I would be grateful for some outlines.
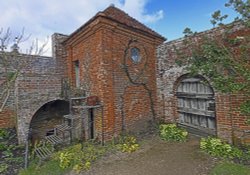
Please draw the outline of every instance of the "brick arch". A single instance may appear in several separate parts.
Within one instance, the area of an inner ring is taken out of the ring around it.
[[[63,99],[51,96],[51,97],[44,99],[39,99],[39,98],[33,101],[28,101],[25,103],[24,101],[21,105],[20,103],[19,109],[17,113],[17,127],[18,141],[20,144],[25,143],[28,131],[29,131],[30,123],[33,117],[40,108],[46,104],[50,103],[51,102],[59,100],[63,100]]]
[[[48,102],[39,108],[33,116],[29,123],[30,123],[30,127],[31,135],[33,139],[33,141],[43,139],[48,133],[48,131],[53,131],[56,126],[61,124],[65,121],[64,120],[63,116],[69,114],[69,102],[65,100],[55,100]]]

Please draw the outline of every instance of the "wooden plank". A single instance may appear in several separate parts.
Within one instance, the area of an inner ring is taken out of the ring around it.
[[[216,135],[216,130],[207,128],[203,128],[201,127],[188,124],[184,123],[178,123],[178,126],[182,127],[186,129],[190,132],[195,134],[203,136]]]
[[[192,120],[192,124],[196,126],[199,126],[199,120],[197,115],[191,115]]]
[[[179,115],[179,121],[180,123],[184,123],[185,119],[184,121],[184,115],[185,114],[181,113]]]
[[[177,92],[176,95],[178,98],[190,98],[205,99],[214,99],[214,94],[210,93],[205,93],[207,94],[203,93],[193,93],[189,92],[191,93],[183,92]]]
[[[207,118],[208,120],[208,128],[213,129],[215,129],[216,128],[215,119],[211,118]]]
[[[63,132],[64,131],[70,130],[71,128],[71,127],[65,124],[60,124],[62,125],[56,125],[56,129]]]
[[[83,97],[73,97],[69,99],[74,100],[86,99],[88,97],[84,96],[86,97],[81,96]]]
[[[179,112],[193,114],[200,115],[204,116],[215,117],[215,115],[213,111],[209,111],[198,109],[194,109],[183,107],[178,107],[178,110],[177,111]]]
[[[191,108],[194,109],[198,109],[198,104],[197,99],[190,99],[191,104]]]
[[[205,128],[209,128],[208,127],[207,117],[201,116],[200,117],[200,126]]]
[[[45,159],[49,157],[52,153],[52,151],[51,151],[46,147],[38,147],[40,148],[35,148],[35,152],[37,156],[41,159]]]
[[[102,105],[97,105],[93,106],[72,106],[73,108],[80,109],[84,109],[97,108],[102,107]]]
[[[63,140],[59,137],[55,135],[50,135],[52,136],[46,136],[45,139],[52,144],[55,145],[63,142]]]
[[[200,78],[187,78],[181,81],[184,83],[189,82],[191,83],[198,82],[202,81],[200,79]]]

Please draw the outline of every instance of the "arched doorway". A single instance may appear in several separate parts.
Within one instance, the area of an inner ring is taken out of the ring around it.
[[[41,107],[37,111],[34,115],[30,123],[31,137],[33,141],[36,140],[40,140],[44,138],[46,136],[54,134],[54,130],[55,126],[63,123],[63,115],[65,115],[69,114],[69,102],[62,100],[54,100],[56,101],[52,101],[45,104]]]
[[[178,110],[179,119],[178,121],[180,125],[186,128],[191,132],[201,135],[216,135],[216,124],[215,103],[214,92],[212,87],[209,84],[204,78],[200,76],[194,77],[186,77],[182,79],[177,88],[176,96],[177,96],[178,103],[177,112]]]

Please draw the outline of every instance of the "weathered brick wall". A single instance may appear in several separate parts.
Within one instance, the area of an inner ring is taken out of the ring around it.
[[[7,104],[3,112],[0,112],[0,127],[16,127],[18,135],[19,142],[22,143],[24,142],[27,132],[30,126],[30,122],[32,118],[38,109],[46,103],[55,100],[60,99],[61,89],[61,80],[62,74],[58,72],[56,58],[36,56],[29,55],[17,54],[16,57],[10,57],[9,61],[14,65],[16,61],[24,63],[21,72],[12,88],[10,96],[6,104]],[[10,66],[10,71],[12,71],[14,67]],[[4,80],[3,74],[0,75]],[[0,87],[3,88],[3,86]]]
[[[15,51],[11,53],[0,53],[0,107],[4,106],[3,110],[1,111],[0,112],[0,128],[12,128],[14,127],[16,123],[15,104],[15,98],[16,94],[14,89],[15,83],[14,82],[10,83],[10,87],[13,87],[11,88],[7,88],[7,83],[6,79],[10,79],[11,75],[13,75],[14,70],[20,65],[18,63],[16,66],[16,60],[21,59],[16,55]],[[8,99],[7,100],[7,101],[4,100]],[[8,92],[9,89],[9,94]]]
[[[190,54],[190,50],[191,48],[185,45],[184,38],[179,39],[165,43],[159,46],[157,50],[157,59],[158,63],[157,72],[157,85],[158,107],[159,105],[158,114],[159,117],[167,122],[178,122],[177,101],[176,93],[176,89],[183,77],[188,73],[185,67],[180,67],[176,64],[176,60],[180,58],[175,50],[186,53],[187,59]],[[239,105],[247,98],[244,95],[240,94],[235,95],[223,94],[215,90],[216,111],[217,129],[217,136],[232,143],[241,142],[245,142],[247,138],[244,133],[250,129],[250,127],[246,123],[246,116],[242,116],[238,110]],[[193,38],[193,41],[198,42],[203,36],[210,37],[220,37],[224,30],[220,28],[216,28],[214,29],[199,33]],[[231,31],[232,36],[245,36],[249,35],[250,31],[238,24],[233,27]]]
[[[67,55],[66,49],[63,44],[63,41],[67,39],[68,37],[67,35],[56,33],[55,32],[52,36],[52,57],[55,58],[56,58],[57,69],[56,70],[57,73],[62,74],[63,78],[67,78],[67,66],[66,53]]]
[[[57,67],[55,58],[47,57],[36,57],[34,58],[30,58],[30,63],[23,72],[22,76],[18,78],[18,101],[17,118],[17,122],[18,134],[19,142],[23,142],[23,138],[24,139],[30,124],[31,119],[39,108],[48,102],[60,99],[61,89],[61,74],[58,74],[56,69]]]
[[[156,79],[155,75],[156,65],[156,46],[161,42],[155,38],[146,37],[133,31],[125,30],[118,27],[116,28],[106,28],[104,35],[104,41],[103,45],[105,50],[105,55],[110,64],[105,67],[109,71],[110,82],[109,87],[113,88],[113,96],[109,97],[107,96],[108,99],[113,99],[114,110],[115,114],[114,120],[111,126],[110,135],[116,135],[120,133],[122,128],[135,131],[145,130],[147,127],[147,122],[153,119],[149,94],[152,93],[153,108],[156,110]],[[130,51],[133,47],[139,48],[141,59],[139,63],[134,63],[131,58]],[[138,84],[134,84],[130,81],[123,67],[127,65],[129,76]],[[132,45],[128,47],[128,43],[132,40],[137,40]],[[145,83],[149,91],[147,91],[141,83]],[[128,53],[125,55],[126,48]],[[112,27],[112,24],[108,25]]]
[[[152,115],[148,91],[141,85],[134,85],[129,81],[127,76],[122,67],[122,64],[126,47],[131,39],[135,39],[138,41],[133,45],[141,50],[142,61],[138,63],[133,63],[129,54],[126,59],[126,63],[129,68],[129,71],[133,79],[138,76],[138,72],[145,68],[139,80],[145,82],[152,95],[153,102],[156,103],[156,79],[155,75],[156,57],[156,46],[162,42],[160,39],[152,37],[148,37],[143,34],[121,26],[117,26],[117,23],[103,18],[97,18],[93,24],[89,24],[81,33],[73,36],[66,44],[68,60],[68,74],[71,79],[72,84],[74,85],[75,74],[74,70],[73,61],[79,60],[80,70],[81,87],[85,88],[85,84],[90,84],[90,95],[98,96],[103,107],[103,118],[104,134],[105,140],[111,139],[113,136],[117,136],[121,131],[122,127],[125,129],[135,129],[139,130],[143,128],[145,129],[146,121],[152,119]],[[84,65],[87,59],[90,60],[87,73]],[[135,123],[144,123],[139,125]],[[100,128],[96,128],[96,130],[100,130]]]

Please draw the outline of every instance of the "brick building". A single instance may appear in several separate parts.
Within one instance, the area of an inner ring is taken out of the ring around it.
[[[201,76],[189,77],[185,67],[178,67],[175,62],[178,58],[176,48],[186,50],[181,39],[163,43],[166,39],[114,6],[111,6],[99,13],[70,35],[66,35],[55,33],[52,37],[52,47],[53,53],[52,57],[43,57],[24,55],[18,55],[27,61],[27,65],[18,78],[4,111],[0,112],[0,127],[16,127],[20,144],[25,141],[29,129],[32,128],[32,137],[37,138],[42,138],[53,133],[53,129],[61,123],[65,122],[65,116],[78,116],[77,121],[71,120],[71,126],[75,127],[74,136],[78,138],[108,140],[124,131],[134,131],[139,132],[146,129],[150,121],[161,118],[167,122],[176,122],[194,132],[206,135],[216,135],[230,142],[246,142],[249,137],[244,135],[250,128],[245,123],[246,117],[237,112],[238,102],[245,100],[245,96],[241,94],[231,96],[217,92],[206,78]],[[211,35],[220,37],[224,30],[217,28],[198,34],[197,36]],[[235,26],[233,33],[237,35],[249,35],[249,30]],[[207,81],[205,85],[200,82]],[[4,81],[0,77],[0,83]]]
[[[97,96],[100,102],[103,106],[103,127],[105,135],[105,139],[109,139],[120,133],[122,129],[127,130],[136,129],[140,130],[146,127],[148,120],[152,120],[155,116],[156,112],[155,106],[156,100],[156,47],[165,40],[162,36],[151,30],[116,7],[111,6],[103,11],[98,13],[85,24],[74,32],[62,43],[67,53],[65,58],[66,64],[64,69],[68,71],[66,77],[68,77],[73,87],[82,89],[88,96]],[[100,123],[99,118],[94,116],[94,123]],[[96,126],[95,130],[96,134],[101,129]]]

